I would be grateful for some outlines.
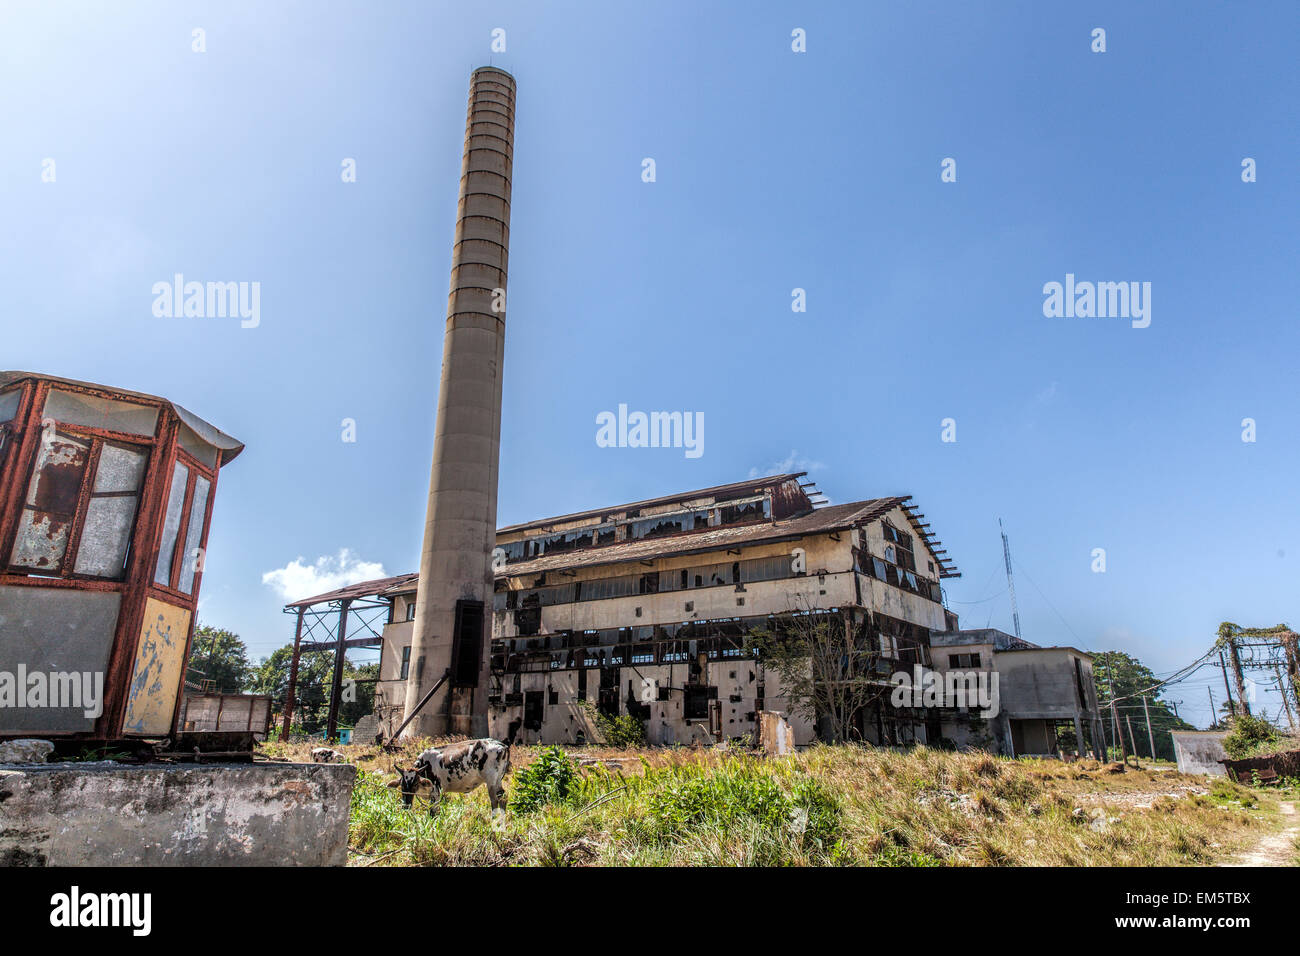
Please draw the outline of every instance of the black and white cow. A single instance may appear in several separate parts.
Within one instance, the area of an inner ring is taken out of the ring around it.
[[[434,813],[443,792],[466,793],[485,783],[493,810],[506,808],[504,779],[510,768],[509,746],[490,737],[454,743],[429,749],[420,754],[413,769],[396,768],[400,778],[397,784],[401,789],[404,806],[410,807],[421,779],[429,781],[433,789],[430,805],[430,815]]]

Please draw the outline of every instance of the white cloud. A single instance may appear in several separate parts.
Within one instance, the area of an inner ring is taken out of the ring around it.
[[[350,584],[388,576],[381,563],[362,561],[346,548],[341,548],[336,556],[321,556],[312,564],[305,564],[301,555],[283,567],[262,574],[262,583],[273,587],[285,600],[299,600],[334,590]]]
[[[763,469],[751,468],[748,477],[752,479],[771,475],[801,472],[812,472],[825,468],[824,464],[801,455],[797,451],[792,449],[788,456]]]

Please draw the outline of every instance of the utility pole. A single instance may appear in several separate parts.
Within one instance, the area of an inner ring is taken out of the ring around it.
[[[1151,753],[1151,759],[1155,760],[1155,752],[1154,741],[1150,719],[1147,695],[1144,694],[1142,698],[1148,736],[1148,740]]]
[[[1124,741],[1123,736],[1119,728],[1118,716],[1116,704],[1112,696],[1110,704],[1113,725],[1121,756],[1122,761],[1127,762],[1127,746]]]
[[[1112,746],[1118,745],[1118,724],[1115,715],[1113,680],[1112,682],[1113,657],[1109,656],[1106,659],[1106,675],[1107,681],[1108,697],[1111,703],[1112,717]]]
[[[1274,662],[1273,668],[1277,679],[1280,692],[1290,728],[1294,734],[1297,730],[1297,724],[1291,708],[1286,686],[1281,669],[1278,663]]]
[[[1240,657],[1238,641],[1235,635],[1228,643],[1239,702],[1243,712],[1246,716],[1250,716],[1251,712],[1244,681],[1244,674]]]
[[[1297,708],[1300,709],[1300,636],[1289,630],[1279,637],[1286,659],[1286,672],[1288,676],[1288,682],[1287,687],[1296,703]]]
[[[1209,728],[1212,729],[1218,722],[1213,695],[1212,688],[1207,686],[1207,692],[1209,696],[1210,710],[1210,721]]]
[[[1237,712],[1228,681],[1227,670],[1227,665],[1222,650],[1219,654],[1225,687],[1225,691],[1231,715],[1235,717]]]
[[[1125,715],[1125,722],[1127,726],[1129,735],[1129,739],[1133,747],[1133,753],[1136,759],[1138,756],[1135,739],[1131,724],[1131,718],[1129,715]]]

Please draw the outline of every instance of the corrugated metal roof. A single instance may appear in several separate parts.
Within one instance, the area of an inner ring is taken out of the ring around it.
[[[713,528],[663,537],[637,540],[512,563],[505,573],[510,576],[586,567],[751,545],[805,535],[846,529],[858,521],[869,520],[887,512],[906,498],[884,498],[824,507],[798,517],[755,524]]]
[[[498,528],[497,535],[565,523],[614,512],[620,512],[676,502],[714,496],[740,494],[777,485],[789,480],[803,477],[807,472],[799,472],[758,478],[691,491],[672,494],[650,499],[600,508]]]
[[[663,537],[630,541],[511,563],[497,578],[589,567],[762,544],[814,534],[836,532],[879,518],[910,500],[910,496],[895,496],[821,507],[797,517],[745,525],[714,528]],[[287,605],[292,608],[342,599],[414,592],[418,585],[418,572],[356,584]],[[668,502],[749,487],[756,482],[741,482],[653,500],[657,502]],[[760,482],[783,481],[800,475],[784,475],[755,481]],[[500,529],[497,534],[510,530],[538,526],[546,521]],[[953,576],[956,569],[943,566],[941,577]],[[570,520],[574,517],[547,519],[552,522]],[[917,521],[909,516],[914,528]],[[585,514],[601,514],[599,510]]]
[[[287,604],[285,608],[299,608],[346,599],[355,599],[381,595],[398,585],[418,580],[418,573],[407,574],[355,583],[335,590]]]

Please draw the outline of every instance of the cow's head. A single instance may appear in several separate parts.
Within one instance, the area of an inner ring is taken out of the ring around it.
[[[419,768],[406,769],[394,764],[392,769],[400,775],[398,783],[401,793],[404,806],[408,808],[412,806],[413,799],[419,787],[422,774]]]

